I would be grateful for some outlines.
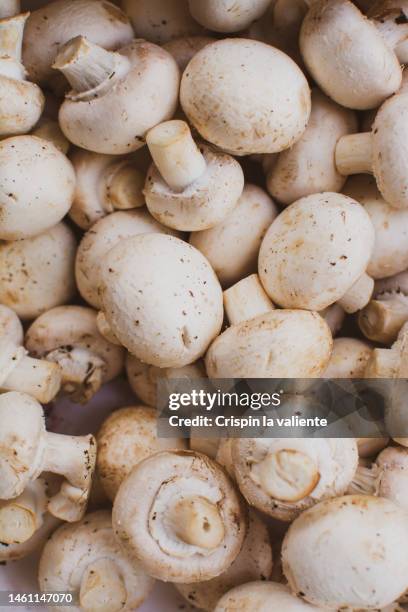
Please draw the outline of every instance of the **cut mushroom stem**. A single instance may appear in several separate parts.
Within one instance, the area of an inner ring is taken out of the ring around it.
[[[406,322],[401,329],[396,340],[390,349],[385,349],[375,348],[367,365],[365,372],[365,378],[403,378],[408,377],[408,325]]]
[[[211,550],[218,547],[224,538],[224,529],[223,522],[216,505],[201,497],[188,497],[182,499],[175,504],[170,512],[170,522],[177,536],[187,544]]]
[[[29,540],[41,526],[43,522],[43,514],[45,513],[47,498],[45,492],[45,483],[42,479],[39,479],[29,484],[20,496],[12,500],[0,502],[0,542],[8,545],[17,544],[21,544]]]
[[[352,286],[342,298],[338,301],[339,305],[343,308],[346,313],[354,313],[366,306],[370,300],[374,289],[374,281],[371,277],[364,273]]]
[[[188,124],[180,120],[172,120],[160,124],[150,130],[145,139],[155,164],[164,180],[174,191],[181,192],[203,174],[206,169],[206,161],[193,139]]]
[[[237,325],[242,322],[246,321],[273,310],[274,306],[264,290],[257,274],[253,274],[240,281],[224,292],[224,305],[229,321],[231,325]]]
[[[105,361],[97,355],[86,349],[78,347],[74,348],[70,347],[66,348],[62,347],[47,354],[47,360],[57,363],[60,367],[62,372],[62,390],[73,398],[73,400],[84,402],[88,401],[101,387],[105,379],[106,365]]]
[[[370,301],[368,305],[362,311],[359,316],[359,325],[365,336],[372,340],[388,344],[395,340],[401,327],[408,321],[408,297],[401,293],[399,294],[389,295],[379,299]]]
[[[340,174],[345,175],[368,173],[372,173],[372,137],[370,132],[347,135],[340,138],[337,144],[335,152],[335,159],[337,168]]]
[[[103,181],[105,194],[105,200],[112,210],[126,210],[140,207],[144,205],[143,187],[145,181],[145,177],[136,167],[132,160],[123,160],[112,164],[107,169],[106,173],[103,177]]]
[[[23,35],[25,24],[30,13],[25,13],[16,16],[0,20],[0,73],[4,76],[21,80],[25,78],[25,70],[21,62]]]
[[[89,564],[82,575],[79,597],[80,606],[82,610],[91,612],[95,610],[99,612],[117,612],[123,609],[123,605],[127,598],[127,593],[126,586],[119,568],[116,562],[109,558],[100,558]]]

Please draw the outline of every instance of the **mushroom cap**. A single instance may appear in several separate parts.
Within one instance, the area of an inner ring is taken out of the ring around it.
[[[157,434],[157,413],[155,409],[146,406],[138,405],[116,410],[104,421],[97,435],[98,452],[97,459],[97,467],[102,485],[110,500],[114,500],[120,485],[135,465],[147,457],[161,450],[170,449],[182,449],[186,447],[184,440],[179,438],[159,438]]]
[[[164,44],[163,48],[167,50],[174,58],[181,72],[183,72],[188,64],[195,54],[208,44],[216,41],[216,39],[208,36],[184,36],[184,37],[172,39]]]
[[[54,307],[67,302],[75,295],[75,287],[74,268],[76,248],[76,241],[72,231],[66,224],[61,223],[39,235],[32,238],[0,244],[0,302],[10,307],[24,320],[35,318],[44,312]]]
[[[139,235],[122,241],[104,257],[101,272],[101,297],[106,318],[118,340],[133,354],[144,362],[160,367],[180,367],[192,363],[202,356],[210,343],[219,333],[223,319],[222,291],[214,272],[201,253],[186,243],[172,236],[151,233]]]
[[[98,291],[100,281],[102,260],[105,255],[117,244],[124,239],[137,235],[147,233],[161,233],[179,236],[178,232],[165,227],[159,223],[144,208],[125,211],[117,211],[97,221],[82,239],[78,247],[76,258],[76,280],[79,292],[86,301],[96,308],[101,308],[102,304]]]
[[[376,458],[376,463],[380,470],[378,478],[378,495],[392,501],[402,508],[408,511],[408,448],[400,447],[389,447],[384,449]]]
[[[24,334],[23,327],[16,313],[10,308],[4,305],[0,304],[0,339],[6,338],[10,340],[17,346],[22,345],[23,341]]]
[[[59,119],[62,131],[71,142],[82,148],[105,154],[126,154],[141,148],[145,144],[144,135],[153,126],[172,117],[177,106],[179,87],[179,71],[176,62],[168,52],[154,44],[141,40],[135,40],[118,52],[129,59],[130,65],[128,73],[101,95],[84,99],[66,98],[59,111]]]
[[[327,368],[324,374],[324,378],[364,378],[364,374],[367,363],[370,358],[373,349],[369,343],[355,338],[342,337],[334,340],[332,354]]]
[[[75,185],[75,174],[72,166],[67,157],[56,148],[51,142],[31,135],[7,138],[0,143],[0,240],[16,240],[35,236],[56,225],[67,213],[72,203]]]
[[[51,68],[60,46],[81,33],[92,42],[110,50],[115,49],[128,43],[134,38],[133,30],[127,17],[117,6],[105,0],[56,0],[32,12],[25,26],[23,50],[23,63],[28,71],[30,79],[39,83],[48,83],[57,73]],[[37,44],[40,39],[42,44]]]
[[[27,348],[31,354],[40,358],[57,349],[66,347],[68,351],[73,348],[83,348],[101,358],[105,364],[104,375],[104,382],[110,381],[120,373],[124,364],[124,349],[107,341],[99,332],[96,322],[97,313],[93,309],[81,306],[71,305],[54,307],[40,315],[30,326],[26,333],[25,342]]]
[[[39,119],[43,110],[44,104],[44,96],[40,88],[35,84],[27,81],[10,78],[1,74],[0,79],[0,136],[9,136],[15,134],[25,134],[33,128]]]
[[[308,122],[311,104],[308,84],[303,74],[293,60],[280,51],[266,44],[248,39],[236,38],[221,40],[205,47],[194,56],[183,73],[181,84],[180,99],[183,110],[192,124],[205,139],[225,150],[237,155],[278,152],[290,147],[300,138]]]
[[[321,192],[337,192],[341,190],[346,179],[337,170],[334,157],[335,147],[340,138],[357,130],[357,123],[355,114],[348,109],[342,108],[315,88],[312,92],[312,109],[309,122],[303,134],[294,146],[280,154],[267,176],[267,185],[269,193],[279,201],[286,205],[290,204],[302,197]]]
[[[270,4],[270,0],[188,0],[191,14],[196,21],[208,29],[219,32],[237,32],[250,26],[251,23],[262,16]]]
[[[212,228],[191,234],[190,243],[206,257],[212,266],[222,286],[229,286],[256,271],[258,253],[263,238],[270,225],[278,213],[277,207],[264,190],[257,186],[247,183],[235,207],[223,221]]]
[[[58,528],[46,544],[43,550],[39,566],[39,580],[40,588],[44,591],[59,591],[72,592],[79,596],[82,579],[89,566],[98,561],[107,559],[114,563],[124,583],[126,595],[126,600],[120,610],[134,610],[143,602],[150,592],[154,584],[154,579],[146,575],[138,561],[134,559],[130,561],[124,554],[119,544],[116,540],[113,532],[110,512],[102,510],[86,515],[81,521],[71,524],[65,524]],[[64,612],[84,610],[82,606],[71,606],[50,608]]]
[[[266,580],[270,577],[272,570],[272,550],[268,532],[266,525],[258,516],[254,510],[250,510],[248,516],[248,530],[241,551],[233,563],[226,571],[215,578],[205,582],[190,584],[176,584],[177,589],[190,604],[210,612],[214,610],[218,601],[227,591],[240,584],[257,580]]]
[[[206,169],[202,175],[180,192],[173,190],[164,180],[155,164],[151,166],[146,178],[144,193],[147,207],[154,218],[168,227],[183,231],[199,231],[214,227],[223,221],[236,205],[244,187],[244,176],[240,164],[231,156],[215,150],[202,144],[200,150],[206,162]]]
[[[328,326],[318,313],[300,310],[275,310],[228,328],[211,344],[205,359],[207,373],[210,378],[244,378],[251,377],[278,378],[282,377],[297,378],[307,378],[319,376],[325,369],[329,361],[332,348],[332,337]]]
[[[331,608],[345,607],[356,608],[382,608],[397,599],[408,587],[408,557],[406,553],[408,542],[408,519],[405,511],[386,499],[368,496],[348,495],[323,502],[304,512],[292,523],[283,542],[282,553],[284,573],[293,592],[301,593],[306,600],[319,606]]]
[[[374,245],[375,233],[369,215],[359,203],[343,195],[327,192],[302,198],[285,209],[274,221],[266,234],[261,246],[259,256],[259,275],[265,290],[274,302],[286,308],[303,308],[320,311],[339,300],[364,273],[371,257]]]
[[[377,188],[375,179],[367,174],[353,176],[349,178],[342,192],[362,204],[369,215],[375,230],[375,242],[372,256],[367,268],[367,273],[376,280],[395,275],[408,267],[408,209],[396,209],[388,205],[383,198]]]
[[[395,95],[383,104],[379,110],[374,121],[372,133],[372,164],[378,187],[387,203],[396,208],[408,208],[408,187],[406,179],[408,168],[408,151],[406,145],[408,137],[408,93]]]
[[[348,108],[363,110],[377,107],[400,87],[402,75],[400,64],[394,52],[373,23],[365,17],[353,3],[348,0],[319,0],[312,4],[302,24],[299,42],[303,59],[309,71],[322,90],[339,104]]]
[[[255,610],[258,612],[314,612],[322,609],[314,606],[310,605],[294,595],[286,585],[281,584],[274,582],[265,582],[258,581],[246,583],[234,588],[223,596],[215,607],[214,612],[229,612],[236,609],[242,612],[252,612]]]
[[[246,519],[241,500],[222,468],[215,462],[204,455],[190,451],[163,451],[149,457],[134,467],[120,487],[114,502],[113,513],[113,524],[115,533],[127,554],[140,560],[144,569],[151,575],[165,581],[182,582],[200,582],[217,576],[228,568],[240,552],[246,532]],[[177,504],[187,497],[200,498],[215,508],[222,523],[223,533],[219,544],[212,548],[207,548],[186,542],[179,537],[166,519]]]

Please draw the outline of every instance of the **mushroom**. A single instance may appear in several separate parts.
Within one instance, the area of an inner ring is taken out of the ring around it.
[[[146,39],[157,44],[162,44],[182,36],[190,36],[202,33],[203,29],[192,17],[188,5],[188,0],[121,0],[121,6],[130,19],[133,25],[136,37]]]
[[[55,226],[67,213],[72,203],[75,185],[75,173],[69,160],[49,141],[30,135],[7,138],[0,142],[0,240],[16,240],[35,236]]]
[[[46,432],[42,407],[35,399],[28,395],[16,392],[10,392],[0,395],[0,418],[2,425],[0,435],[1,459],[0,499],[15,499],[21,495],[30,482],[37,479],[41,472],[47,471],[64,476],[59,492],[50,498],[47,508],[53,516],[71,522],[79,520],[85,512],[96,458],[96,446],[93,436],[71,436]]]
[[[78,523],[70,525],[63,525],[56,530],[44,548],[40,561],[38,578],[40,587],[43,592],[63,591],[72,593],[77,603],[72,606],[51,606],[50,610],[79,611],[117,612],[136,609],[146,599],[153,587],[155,581],[145,573],[137,560],[130,560],[126,557],[114,536],[110,512],[102,510],[87,515]]]
[[[188,64],[195,54],[208,44],[216,41],[216,39],[208,36],[184,36],[184,37],[172,39],[164,44],[163,48],[173,56],[181,72],[183,72]]]
[[[204,139],[235,155],[245,155],[257,153],[275,153],[291,147],[301,136],[306,127],[310,113],[310,91],[304,75],[293,61],[279,50],[260,42],[241,38],[221,40],[205,47],[194,56],[183,73],[181,84],[180,99],[182,107],[190,122]]]
[[[44,104],[44,97],[39,87],[35,84],[25,80],[26,71],[21,62],[21,55],[24,26],[28,17],[28,13],[3,17],[0,12],[0,131],[1,137],[17,134],[25,134],[36,124],[42,112]]]
[[[346,337],[334,339],[332,354],[327,368],[322,376],[325,378],[337,378],[341,379],[352,378],[364,378],[364,374],[366,366],[371,356],[373,349],[368,342],[354,338]]]
[[[214,612],[231,612],[236,609],[242,612],[267,612],[283,610],[286,612],[317,612],[322,609],[308,604],[293,594],[287,586],[276,582],[266,582],[256,581],[243,584],[230,590],[219,601],[214,609]]]
[[[357,123],[355,114],[351,111],[337,105],[315,88],[312,92],[312,109],[309,122],[302,136],[293,147],[280,153],[267,175],[267,187],[270,194],[284,205],[288,205],[302,197],[321,192],[336,192],[341,191],[346,178],[338,172],[335,163],[334,154],[337,141],[342,137],[357,131]]]
[[[149,457],[135,466],[119,488],[113,507],[113,524],[115,533],[125,552],[132,558],[137,558],[146,572],[159,579],[179,583],[201,582],[218,576],[230,566],[240,552],[246,534],[246,516],[239,496],[222,469],[217,463],[205,456],[191,451],[162,451]]]
[[[142,207],[145,203],[142,191],[144,183],[144,176],[130,157],[118,158],[112,155],[104,155],[78,149],[73,152],[70,158],[75,169],[77,181],[73,204],[69,213],[72,220],[82,229],[87,230],[97,221],[116,210],[124,210]]]
[[[404,271],[392,277],[377,281],[375,284],[374,294],[372,299],[359,315],[358,321],[360,328],[366,337],[374,341],[389,344],[395,341],[400,330],[404,323],[408,321],[408,272]]]
[[[387,25],[390,30],[389,35],[392,36],[395,32],[398,41],[398,25],[406,22],[408,15],[408,9],[405,0],[379,0],[372,2],[370,1],[367,7],[367,16],[377,24],[381,24],[380,28],[383,27],[384,20],[389,23]],[[395,46],[395,53],[401,64],[406,64],[408,61],[408,47],[407,38],[405,38],[400,43]]]
[[[270,225],[278,213],[277,207],[264,190],[255,185],[247,183],[233,211],[220,223],[210,229],[192,233],[190,237],[190,244],[202,252],[212,266],[221,284],[227,287],[256,271],[258,253],[263,238]]]
[[[61,223],[36,237],[10,242],[0,243],[0,302],[11,308],[24,320],[33,319],[53,307],[68,302],[75,294],[74,268],[76,247],[76,242],[73,232],[67,225]]]
[[[285,537],[282,549],[283,569],[291,590],[305,598],[309,602],[318,606],[330,608],[373,609],[381,608],[394,602],[408,588],[408,557],[405,552],[408,545],[408,521],[406,512],[388,500],[379,497],[348,495],[320,503],[300,515],[291,525]]]
[[[192,426],[190,429],[190,433],[189,446],[190,450],[207,455],[210,459],[216,459],[220,442],[220,438],[216,436],[215,437],[207,438],[202,437],[202,433],[199,426],[197,428],[198,435],[195,435],[195,430],[196,428]],[[217,462],[222,466],[222,462],[217,459]]]
[[[77,146],[99,153],[110,154],[126,154],[141,148],[145,143],[144,137],[147,131],[158,123],[171,118],[176,110],[179,87],[179,72],[176,62],[168,52],[158,46],[142,40],[136,40],[116,52],[108,51],[79,35],[61,47],[53,66],[64,74],[72,87],[61,106],[59,114],[60,126],[66,137]]]
[[[366,367],[365,374],[365,378],[403,378],[408,377],[408,323],[404,323],[399,332],[397,338],[390,348],[374,348]]]
[[[42,360],[30,358],[27,354],[27,350],[22,346],[23,340],[23,328],[16,314],[7,307],[0,304],[0,389],[4,391],[18,391],[30,394],[41,403],[48,403],[57,395],[61,382],[61,373],[58,365]]]
[[[144,192],[147,207],[154,218],[168,227],[183,231],[197,231],[211,228],[223,221],[236,205],[244,187],[244,176],[240,164],[231,156],[217,151],[204,145],[198,147],[194,141],[187,123],[180,120],[173,120],[159,124],[147,133],[146,141],[154,162],[147,175]]]
[[[345,312],[339,304],[335,303],[322,310],[319,314],[323,317],[330,329],[333,337],[339,332],[343,324],[345,317]]]
[[[249,504],[269,515],[282,521],[291,521],[303,511],[322,500],[344,494],[352,481],[358,465],[358,457],[357,444],[355,438],[258,438],[236,438],[231,441],[231,456],[234,474],[240,489]]]
[[[30,80],[45,85],[56,85],[57,89],[61,90],[61,76],[52,70],[52,65],[59,50],[60,46],[79,34],[85,36],[92,42],[110,50],[114,50],[131,42],[134,35],[131,25],[125,14],[116,6],[106,0],[102,2],[98,0],[55,0],[32,12],[29,18],[25,29],[23,45],[23,62],[29,74]]]
[[[275,310],[260,283],[258,276],[254,274],[244,279],[223,293],[226,312],[231,326],[225,331],[211,344],[205,359],[207,373],[210,378],[279,378],[283,377],[296,378],[309,378],[321,375],[327,366],[332,348],[332,337],[328,326],[318,313],[301,310]]]
[[[46,481],[42,478],[38,479],[28,483],[27,487],[24,490],[16,499],[0,501],[0,559],[2,556],[1,545],[18,545],[23,544],[30,540],[41,527],[43,524],[48,502]]]
[[[368,214],[360,204],[344,195],[328,192],[308,196],[297,201],[283,211],[273,222],[265,236],[259,252],[259,275],[266,292],[273,301],[285,308],[299,308],[319,311],[324,309],[335,302],[339,302],[346,312],[354,312],[365,306],[371,297],[374,282],[365,272],[373,251],[375,235],[374,229]]]
[[[252,509],[248,516],[248,530],[240,553],[230,567],[223,573],[217,577],[204,582],[189,584],[175,584],[177,589],[189,603],[200,609],[210,612],[214,610],[218,601],[227,591],[240,584],[254,580],[266,580],[270,577],[272,570],[272,550],[266,525]]]
[[[97,468],[102,485],[109,499],[114,500],[120,485],[131,471],[134,466],[144,459],[161,450],[172,449],[183,449],[187,446],[182,438],[159,438],[157,432],[157,413],[153,408],[140,405],[118,409],[112,413],[103,423],[97,435],[98,452],[97,459]]]
[[[59,125],[58,121],[44,115],[39,121],[32,133],[33,135],[50,142],[62,153],[66,155],[70,149],[70,144],[63,134]]]
[[[55,363],[60,366],[62,374],[62,391],[70,395],[73,400],[82,403],[89,401],[102,385],[118,376],[123,368],[124,362],[124,349],[107,341],[98,331],[96,320],[97,312],[91,309],[81,306],[70,305],[53,308],[42,314],[31,324],[26,334],[26,345],[31,354]]]
[[[407,37],[408,31],[405,22],[400,23],[397,18],[401,10],[396,10],[382,16],[381,21],[368,20],[350,0],[319,0],[312,3],[301,27],[299,42],[302,57],[311,75],[323,91],[339,104],[348,108],[363,110],[377,107],[400,87],[402,74],[400,64],[393,49]]]
[[[1,4],[0,11],[0,19],[5,19],[17,15],[20,11],[20,0],[3,0]]]
[[[151,233],[138,235],[121,241],[102,259],[100,292],[105,318],[113,333],[126,348],[143,362],[160,367],[182,367],[192,363],[202,356],[210,343],[219,333],[223,319],[222,291],[214,272],[200,252],[180,239],[168,235]]]
[[[271,0],[188,0],[190,11],[193,18],[204,27],[217,32],[237,32],[243,30],[251,25],[251,23],[260,18],[267,9]]]

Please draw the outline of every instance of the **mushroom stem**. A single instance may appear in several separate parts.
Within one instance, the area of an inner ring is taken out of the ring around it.
[[[231,325],[236,325],[241,322],[249,320],[259,315],[267,313],[274,309],[274,306],[264,290],[257,274],[252,274],[235,284],[224,292],[224,304],[227,316]]]
[[[53,68],[60,70],[68,80],[74,91],[79,94],[92,91],[95,95],[96,88],[102,92],[105,88],[111,88],[117,77],[122,77],[129,69],[129,60],[124,56],[118,53],[106,50],[81,36],[77,36],[62,46],[56,58]]]
[[[177,536],[184,542],[191,545],[211,550],[219,546],[224,537],[224,529],[223,522],[218,509],[216,505],[204,498],[199,496],[184,498],[177,502],[173,507],[169,517],[170,521]]]
[[[408,38],[408,24],[403,10],[396,8],[393,10],[388,9],[384,10],[380,8],[379,12],[373,15],[370,15],[370,19],[379,31],[384,39],[391,48],[394,49]]]
[[[338,172],[343,175],[366,173],[372,173],[372,142],[371,133],[365,132],[366,133],[352,134],[341,137],[337,143],[335,154],[335,160]]]
[[[21,62],[23,35],[25,24],[30,13],[24,13],[16,16],[0,20],[0,74],[14,79],[23,80],[25,77],[25,70]]]
[[[58,394],[61,384],[61,372],[59,367],[54,363],[25,356],[17,364],[1,384],[1,388],[7,391],[17,391],[31,395],[41,403],[45,404],[51,401]]]
[[[87,566],[82,577],[79,596],[80,609],[91,612],[98,609],[98,612],[117,612],[123,609],[126,603],[127,597],[127,590],[123,578],[115,561],[108,558],[101,558]]]
[[[143,175],[130,160],[123,160],[110,165],[103,180],[103,186],[107,208],[113,210],[126,210],[140,207],[145,204],[143,190],[145,180]]]
[[[179,120],[173,120],[159,124],[147,133],[146,142],[154,162],[164,180],[174,191],[181,192],[202,175],[206,169],[206,162],[203,156],[192,137],[190,129],[186,122]]]
[[[24,543],[30,539],[43,523],[43,517],[46,507],[45,482],[41,479],[37,479],[29,484],[20,496],[12,500],[8,500],[0,503],[0,542],[7,545]]]
[[[20,0],[2,0],[0,6],[0,19],[4,19],[7,18],[12,17],[19,14],[21,9],[20,8]]]
[[[379,487],[379,477],[380,475],[378,466],[374,464],[370,467],[367,467],[363,465],[359,465],[356,471],[352,481],[348,489],[347,493],[353,495],[378,495]]]
[[[38,137],[46,140],[50,142],[58,149],[63,153],[67,155],[70,145],[69,141],[67,140],[62,132],[58,122],[48,118],[45,118],[40,120],[36,127],[33,131],[32,134]]]
[[[372,278],[364,273],[352,286],[342,298],[338,302],[341,307],[345,310],[345,312],[350,314],[356,312],[366,306],[370,300],[374,289],[374,282]]]
[[[385,299],[371,300],[359,315],[359,325],[365,336],[371,340],[384,343],[389,344],[395,341],[401,328],[408,320],[408,297],[402,294],[396,294]]]
[[[400,351],[393,348],[389,349],[381,349],[375,348],[365,370],[365,378],[393,378],[398,377],[398,372],[400,364]]]

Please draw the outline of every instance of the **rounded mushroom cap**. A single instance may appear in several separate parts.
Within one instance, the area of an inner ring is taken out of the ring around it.
[[[275,310],[229,328],[225,331],[211,344],[205,359],[207,373],[210,378],[240,378],[252,377],[277,378],[281,377],[298,378],[307,378],[319,376],[325,369],[329,361],[332,348],[332,337],[328,326],[318,313],[300,310]]]
[[[221,40],[205,47],[193,57],[182,75],[180,98],[184,112],[203,138],[225,150],[237,155],[278,152],[290,147],[299,139],[307,124],[310,112],[310,91],[304,75],[293,61],[279,50],[257,41],[237,38]]]
[[[195,20],[208,29],[219,32],[237,32],[248,27],[266,11],[271,1],[269,0],[188,0],[191,13]]]
[[[378,497],[349,495],[323,502],[304,512],[296,519],[287,532],[282,549],[283,567],[285,575],[293,592],[302,594],[307,601],[323,607],[334,608],[343,607],[358,608],[382,608],[397,599],[408,587],[408,558],[406,554],[408,543],[408,519],[406,513],[392,502]]]
[[[190,243],[202,253],[209,261],[222,285],[229,286],[256,271],[258,254],[261,242],[268,228],[278,213],[277,208],[265,191],[258,186],[247,183],[233,211],[220,223],[211,229],[192,233],[190,237]]]
[[[361,110],[378,107],[382,102],[400,87],[402,75],[400,64],[394,52],[372,22],[362,15],[357,7],[348,0],[319,0],[311,5],[302,25],[299,42],[303,59],[309,71],[322,90],[340,105]]]
[[[67,157],[48,141],[31,135],[14,137],[3,140],[0,144],[0,240],[15,240],[35,236],[56,225],[67,213],[72,203],[75,185],[75,173]]]
[[[242,612],[274,612],[284,611],[287,612],[316,612],[320,609],[305,602],[294,595],[286,585],[273,582],[265,582],[257,581],[244,584],[234,588],[222,597],[215,608],[213,612],[229,612],[236,609]]]
[[[11,340],[17,346],[22,344],[24,335],[23,327],[16,313],[10,308],[4,305],[0,304],[0,339],[6,338]]]
[[[136,609],[148,595],[153,587],[155,581],[145,573],[136,559],[130,561],[124,554],[114,536],[110,511],[97,511],[84,517],[81,521],[71,524],[65,524],[56,530],[44,548],[39,565],[39,584],[42,591],[69,591],[79,598],[80,605],[72,607],[62,607],[63,612],[95,609],[107,612]],[[88,608],[83,601],[84,597],[84,586],[88,593],[99,589],[107,591],[102,602],[95,602],[95,607]],[[104,571],[98,572],[98,563],[105,563],[105,567],[112,569],[118,577],[118,582],[114,583],[111,576]],[[116,588],[120,592],[111,592]]]
[[[388,205],[383,198],[377,188],[375,179],[367,174],[354,176],[349,178],[342,192],[362,204],[369,215],[375,230],[375,242],[372,256],[367,268],[367,273],[376,280],[395,275],[408,267],[408,210],[398,210]]]
[[[312,109],[309,122],[303,134],[294,146],[280,154],[267,176],[267,184],[270,194],[285,205],[290,204],[300,198],[311,194],[330,191],[339,192],[347,179],[338,172],[335,163],[334,155],[336,144],[341,137],[356,131],[357,123],[355,114],[351,111],[341,107],[328,98],[315,88],[312,92]]]
[[[380,470],[378,477],[378,495],[392,501],[402,508],[408,511],[408,449],[403,447],[387,447],[376,457],[376,463]]]
[[[373,251],[375,232],[369,216],[362,206],[355,201],[343,195],[328,192],[308,196],[297,201],[283,211],[274,221],[266,234],[261,246],[259,256],[259,275],[266,292],[273,301],[285,308],[302,308],[320,311],[340,299],[362,275],[365,271]]]
[[[223,319],[222,291],[214,272],[199,251],[175,237],[151,233],[128,238],[114,247],[104,258],[101,271],[101,296],[105,315],[114,334],[129,351],[144,362],[160,367],[180,367],[192,363],[202,356],[209,344],[220,331]]]
[[[33,128],[39,119],[43,110],[44,104],[44,96],[40,88],[36,85],[27,81],[10,78],[4,75],[0,75],[0,114],[1,118],[0,127],[0,136],[9,136],[15,134],[25,134]]]
[[[116,155],[130,153],[145,145],[144,137],[147,131],[155,125],[172,117],[176,109],[178,98],[180,76],[177,64],[168,52],[154,44],[141,40],[136,40],[119,50],[119,54],[129,60],[129,68],[125,75],[121,77],[101,95],[92,96],[81,99],[67,97],[60,108],[59,119],[62,131],[71,142],[82,148],[100,153]]]
[[[79,291],[84,299],[95,308],[101,308],[102,304],[98,290],[100,283],[101,269],[103,257],[117,244],[124,239],[137,235],[147,233],[161,233],[179,236],[178,232],[165,227],[152,218],[146,209],[136,209],[127,211],[118,211],[109,215],[95,223],[82,239],[77,250],[76,261],[76,280]]]
[[[151,575],[165,581],[182,582],[198,582],[211,579],[226,570],[238,555],[243,543],[246,531],[246,517],[239,497],[223,470],[216,463],[205,456],[191,451],[163,451],[147,458],[135,467],[121,485],[114,502],[113,521],[115,533],[127,553],[139,559],[144,569]]]
[[[80,33],[93,42],[102,46],[107,49],[115,49],[128,43],[134,38],[133,30],[126,16],[117,6],[105,0],[56,0],[32,12],[25,26],[23,52],[23,63],[28,71],[30,79],[36,82],[43,83],[49,82],[57,73],[52,69],[52,65],[58,52],[59,47]],[[37,44],[40,39],[42,44]]]
[[[103,423],[97,435],[98,452],[97,459],[97,467],[102,485],[110,500],[114,500],[120,485],[135,465],[147,457],[161,450],[170,449],[185,449],[185,441],[177,438],[159,438],[157,434],[157,414],[156,409],[140,405],[122,408],[112,413]]]
[[[327,368],[323,376],[326,378],[364,378],[365,369],[372,352],[372,346],[367,342],[357,339],[344,337],[335,339],[333,345],[333,351]]]
[[[188,64],[195,54],[208,44],[216,41],[216,39],[208,36],[187,36],[179,38],[173,39],[164,44],[163,47],[167,51],[173,56],[181,72],[183,72]]]
[[[76,241],[72,230],[62,222],[47,231],[33,238],[0,244],[0,302],[10,307],[23,319],[33,319],[48,310],[58,305],[68,302],[75,294],[74,266],[76,249]]]

